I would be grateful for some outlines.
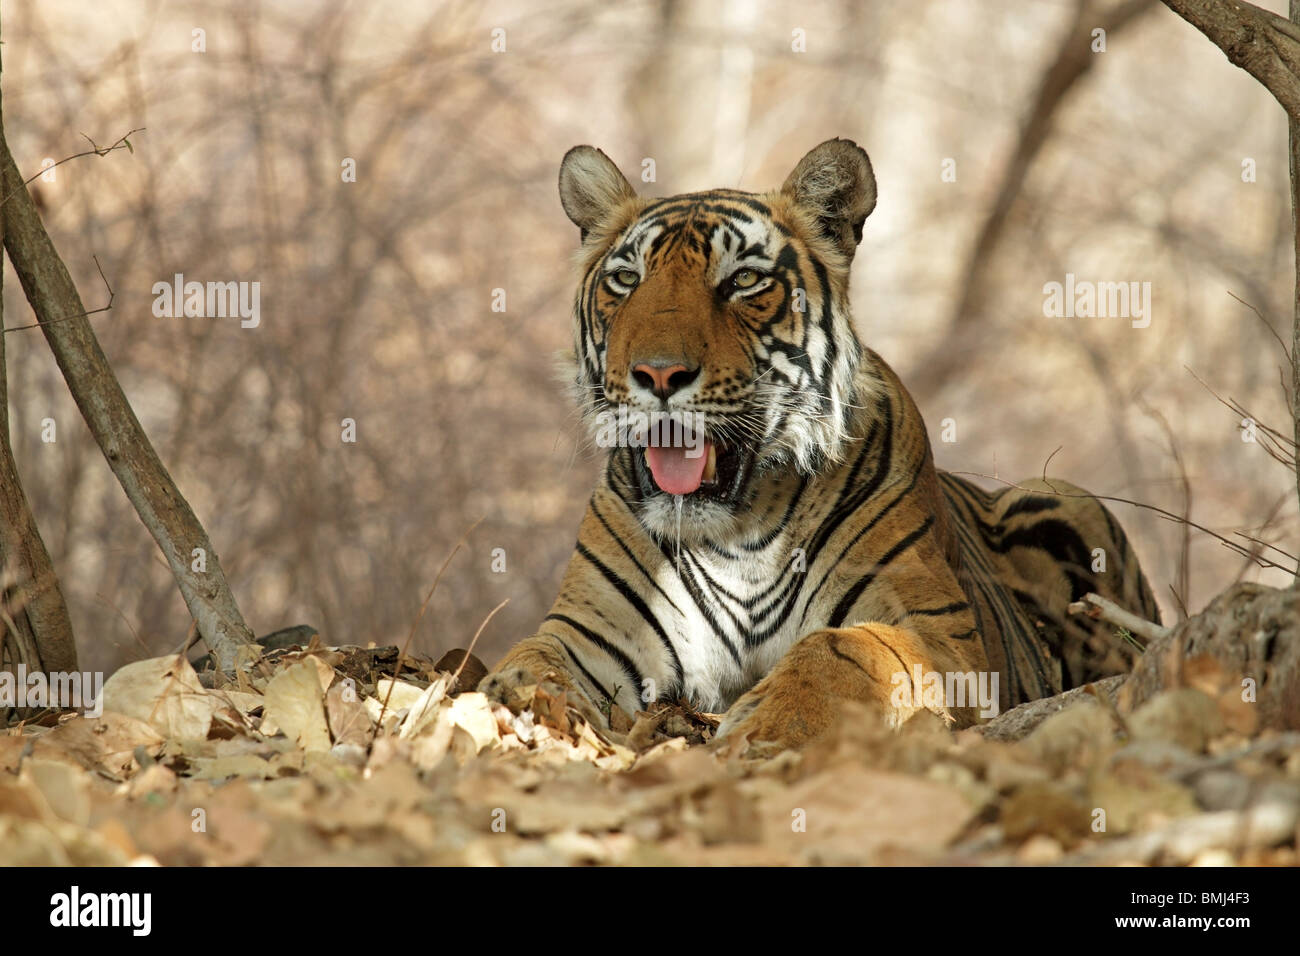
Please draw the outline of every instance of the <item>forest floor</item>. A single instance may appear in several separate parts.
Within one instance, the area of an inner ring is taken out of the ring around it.
[[[427,660],[405,659],[397,680],[395,648],[322,647],[317,639],[309,646],[270,652],[211,689],[179,655],[125,665],[105,684],[101,717],[53,713],[0,732],[0,865],[91,864],[233,865],[514,864],[1296,864],[1300,793],[1300,732],[1264,728],[1206,660],[1128,713],[1098,684],[1073,695],[1066,706],[1039,708],[1038,719],[954,732],[924,713],[893,733],[869,714],[849,708],[838,733],[803,750],[758,757],[709,743],[714,720],[681,707],[658,710],[622,734],[598,734],[564,702],[537,688],[517,714],[475,692],[452,694],[453,678]]]

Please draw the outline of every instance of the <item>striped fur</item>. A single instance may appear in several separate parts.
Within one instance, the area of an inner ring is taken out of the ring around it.
[[[719,190],[659,200],[641,200],[603,154],[582,146],[567,156],[560,186],[564,206],[583,232],[575,321],[574,383],[591,425],[615,407],[702,413],[710,436],[749,471],[734,497],[659,492],[638,447],[614,447],[592,498],[558,597],[536,635],[514,646],[480,688],[502,700],[513,686],[549,679],[572,691],[592,719],[603,722],[614,704],[630,715],[657,699],[685,699],[701,710],[727,713],[720,732],[796,746],[825,730],[845,697],[864,701],[895,726],[923,705],[962,725],[978,720],[974,706],[900,704],[892,694],[899,672],[997,673],[1001,709],[1126,668],[1121,642],[1065,619],[1065,604],[1092,589],[1152,619],[1156,603],[1121,528],[1100,503],[1065,482],[1033,482],[992,493],[935,469],[924,423],[901,381],[877,354],[859,343],[849,311],[847,271],[876,189],[865,154],[848,141],[830,141],[808,155],[780,191],[759,195]],[[631,370],[650,359],[699,369],[692,381],[666,398],[650,394]],[[731,278],[747,268],[762,278],[739,290]]]

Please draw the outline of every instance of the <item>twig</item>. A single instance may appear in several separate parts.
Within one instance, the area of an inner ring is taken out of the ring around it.
[[[1170,583],[1168,586],[1173,599],[1178,608],[1180,616],[1179,620],[1186,620],[1190,615],[1187,608],[1186,602],[1174,584]]]
[[[1289,349],[1284,341],[1270,323],[1256,307],[1242,299],[1229,290],[1225,290],[1229,296],[1252,311],[1266,327],[1280,346],[1289,364],[1292,357]]]
[[[7,634],[11,633],[17,657],[25,657],[24,650],[32,650],[23,639],[23,635],[16,622],[15,618],[27,604],[29,595],[22,587],[24,581],[21,575],[10,567],[7,560],[5,566],[0,569],[0,620],[4,623]],[[10,590],[17,591],[17,600],[10,599]],[[0,645],[9,641],[9,636],[0,636]]]
[[[460,664],[453,676],[452,686],[455,686],[482,632],[493,617],[509,602],[508,598],[498,604],[485,618],[479,626],[463,656]]]
[[[1052,459],[1063,447],[1063,445],[1054,449],[1052,453],[1048,455],[1043,464],[1041,477],[1044,482],[1050,483],[1047,477],[1047,469]]]
[[[127,627],[136,643],[143,649],[142,660],[152,657],[154,653],[143,639],[121,608],[104,594],[97,592],[95,596],[97,600],[114,610],[118,616]]]
[[[181,645],[174,653],[177,656],[187,654],[194,645],[202,640],[202,638],[198,631],[197,623],[192,617],[186,636]]]
[[[1261,439],[1257,442],[1272,458],[1290,469],[1295,469],[1297,465],[1296,451],[1298,446],[1294,440],[1276,429],[1266,425],[1236,400],[1231,398],[1226,400],[1213,390],[1192,369],[1184,367],[1212,396],[1236,415],[1253,422]]]
[[[1145,413],[1156,421],[1165,433],[1173,457],[1179,472],[1179,479],[1183,494],[1182,531],[1179,560],[1174,583],[1169,585],[1180,613],[1180,621],[1189,617],[1185,601],[1190,595],[1190,564],[1192,492],[1185,465],[1173,430],[1168,421],[1159,410],[1142,401],[1141,406]]]
[[[1135,615],[1096,593],[1089,592],[1079,601],[1070,603],[1067,608],[1068,613],[1075,615],[1084,614],[1095,620],[1100,619],[1116,625],[1144,638],[1150,643],[1167,636],[1172,633],[1172,629],[1155,623]]]
[[[410,644],[443,575],[455,555],[466,542],[469,536],[484,519],[481,517],[472,524],[461,537],[447,557],[438,572],[403,645],[399,652],[393,679],[382,703],[380,713],[375,725],[377,734],[383,720],[395,684],[400,675],[400,671]]]
[[[95,335],[80,294],[52,242],[0,129],[0,181],[12,197],[2,208],[4,247],[36,316],[75,403],[119,483],[166,560],[192,618],[222,667],[234,665],[241,647],[253,643],[253,633],[244,620],[208,534],[162,462],[139,421]],[[196,572],[187,559],[194,547],[208,555],[206,572]],[[70,321],[52,322],[67,316]]]
[[[1279,496],[1256,531],[1261,535],[1269,530],[1281,511],[1286,502],[1292,497],[1292,492],[1288,489]],[[1237,534],[1251,541],[1254,546],[1251,550],[1252,555],[1258,554],[1259,550],[1262,546],[1262,542],[1255,537],[1239,531]],[[1239,570],[1232,583],[1236,584],[1242,580],[1247,569],[1253,563],[1253,559],[1248,557]]]
[[[129,142],[129,137],[137,132],[141,132],[146,129],[142,127],[133,129],[121,137],[113,144],[107,147],[100,147],[85,133],[80,134],[91,143],[92,149],[68,156],[42,169],[37,173],[29,178],[22,181],[21,186],[12,190],[0,199],[0,206],[4,205],[12,196],[18,192],[18,188],[23,188],[42,176],[47,171],[75,159],[91,155],[104,156],[113,151],[124,148],[133,154],[133,148]]]
[[[2,329],[5,334],[12,332],[37,328],[77,318],[86,317],[111,310],[115,296],[115,292],[109,283],[96,256],[92,256],[100,275],[109,295],[107,303],[96,310],[86,311],[72,315],[59,317],[44,321],[39,321],[27,325]]]
[[[988,475],[977,472],[951,471],[955,475],[995,481],[1008,487],[1034,494],[1051,494],[1061,497],[1082,498],[1119,503],[1154,512],[1167,520],[1184,523],[1214,538],[1234,552],[1244,557],[1252,557],[1251,552],[1241,545],[1218,533],[1157,506],[1116,496],[1101,495],[1085,492],[1074,493],[1057,490],[1048,480],[1049,491],[1040,487],[1030,488],[994,475]],[[1253,555],[1255,563],[1261,567],[1283,570],[1293,575],[1297,573],[1297,567],[1279,564],[1261,555]],[[1300,564],[1300,558],[1287,552],[1268,542],[1257,541],[1260,545]]]

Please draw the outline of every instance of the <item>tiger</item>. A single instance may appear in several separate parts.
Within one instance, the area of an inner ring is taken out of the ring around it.
[[[832,729],[850,700],[895,729],[923,710],[954,728],[970,727],[1012,707],[1126,670],[1135,652],[1107,626],[1067,616],[1067,605],[1092,591],[1149,620],[1160,620],[1152,591],[1122,528],[1101,501],[1067,482],[1044,476],[989,491],[964,477],[938,470],[919,409],[893,370],[856,333],[849,305],[849,269],[878,193],[868,154],[850,139],[831,139],[805,154],[776,192],[717,189],[662,198],[641,198],[605,152],[582,144],[565,154],[558,174],[561,206],[580,234],[570,377],[588,428],[608,427],[614,412],[668,424],[609,442],[602,474],[590,499],[558,596],[536,633],[514,645],[478,686],[493,701],[510,702],[518,689],[541,684],[569,700],[592,724],[608,730],[614,711],[633,716],[664,700],[720,716],[715,737],[798,749]],[[985,679],[986,700],[976,700],[975,679]]]

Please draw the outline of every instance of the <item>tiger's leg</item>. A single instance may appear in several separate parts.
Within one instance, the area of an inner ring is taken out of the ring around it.
[[[918,711],[926,708],[958,727],[976,722],[978,707],[951,707],[943,696],[924,692],[924,675],[954,673],[954,668],[963,667],[943,647],[936,650],[912,629],[879,623],[817,630],[800,639],[764,678],[729,708],[718,730],[718,737],[745,736],[752,742],[765,741],[798,748],[831,727],[844,700],[866,703],[890,726],[897,727]],[[978,681],[979,668],[968,669]]]
[[[653,607],[632,586],[614,584],[645,577],[644,567],[622,543],[643,534],[627,506],[605,489],[597,489],[579,531],[578,544],[554,604],[536,634],[517,643],[481,682],[478,689],[499,702],[518,705],[516,689],[541,684],[562,692],[594,726],[605,727],[615,705],[626,714],[634,714],[653,696],[680,691],[683,669],[669,635],[672,628],[671,604],[661,592],[656,592],[663,602]]]
[[[590,723],[599,727],[607,725],[606,714],[599,707],[610,707],[610,701],[594,702],[571,673],[573,658],[560,638],[547,634],[538,634],[517,643],[480,683],[477,689],[494,701],[508,705],[524,703],[511,699],[515,688],[540,685],[553,696],[563,695]]]

